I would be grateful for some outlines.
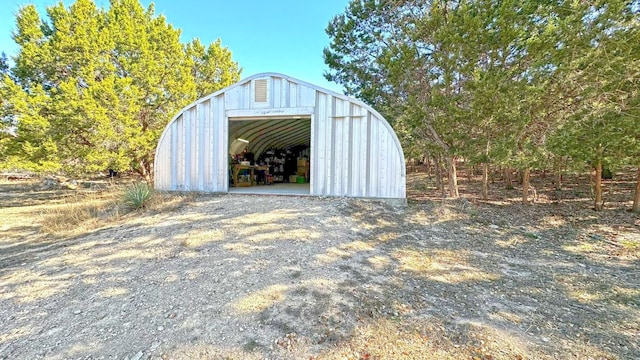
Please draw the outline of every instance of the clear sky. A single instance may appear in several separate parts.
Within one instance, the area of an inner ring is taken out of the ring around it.
[[[323,48],[329,44],[329,39],[324,30],[333,16],[343,12],[350,0],[154,0],[140,0],[144,7],[148,6],[151,2],[155,3],[155,13],[164,15],[173,26],[182,30],[181,40],[185,43],[196,37],[200,38],[201,42],[207,44],[220,38],[223,45],[232,51],[234,60],[243,68],[242,78],[261,72],[279,72],[342,93],[340,86],[325,80],[323,74],[327,69],[322,56]],[[35,4],[44,19],[46,6],[57,3],[57,0],[0,0],[0,50],[11,56],[16,55],[17,47],[10,36],[15,27],[15,14],[20,7],[29,3]],[[109,0],[94,0],[97,5],[104,8],[109,7]],[[62,2],[67,6],[74,2],[66,0]]]

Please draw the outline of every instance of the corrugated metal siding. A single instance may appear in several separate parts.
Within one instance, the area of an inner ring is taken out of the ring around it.
[[[360,102],[280,74],[261,74],[249,78],[200,100],[182,110],[166,128],[157,147],[155,166],[155,187],[160,190],[174,190],[220,192],[228,192],[228,170],[229,122],[225,111],[259,109],[269,110],[312,107],[311,126],[311,195],[392,198],[404,198],[406,193],[406,176],[404,158],[399,142],[388,123],[374,110]],[[255,80],[267,79],[268,104],[255,102]]]
[[[319,91],[317,95],[317,102],[314,125],[312,157],[312,194],[332,196],[371,197],[392,198],[405,197],[406,181],[403,155],[395,137],[386,121],[363,106],[348,100],[336,97]]]

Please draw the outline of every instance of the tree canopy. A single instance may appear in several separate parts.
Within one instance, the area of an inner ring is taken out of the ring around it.
[[[4,127],[12,127],[12,136],[3,136],[0,148],[4,166],[18,166],[42,171],[93,172],[108,169],[119,171],[132,170],[147,178],[151,177],[154,151],[160,135],[169,120],[178,110],[198,97],[227,86],[239,80],[241,69],[232,59],[231,52],[218,40],[206,46],[195,39],[186,44],[180,42],[180,30],[173,27],[164,17],[155,14],[153,3],[146,9],[136,0],[112,0],[109,9],[98,8],[93,0],[78,0],[67,8],[61,2],[47,9],[46,18],[42,19],[32,4],[18,10],[13,38],[20,48],[12,67],[6,73],[0,85],[3,100],[1,110]]]
[[[638,164],[638,140],[640,136],[638,96],[640,85],[638,37],[640,4],[636,1],[526,1],[466,0],[460,1],[432,0],[352,0],[346,10],[331,21],[326,30],[331,40],[323,54],[330,70],[325,77],[343,85],[347,92],[380,109],[396,128],[406,149],[413,151],[424,149],[446,160],[449,174],[449,194],[457,197],[455,159],[461,157],[471,163],[517,168],[527,175],[530,168],[546,168],[555,158],[568,160],[577,167],[586,162],[596,168],[607,162],[610,166]]]

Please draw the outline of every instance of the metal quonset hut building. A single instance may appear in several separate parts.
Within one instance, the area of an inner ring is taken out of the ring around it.
[[[403,152],[397,136],[384,118],[374,109],[360,101],[281,74],[273,73],[262,73],[244,79],[237,83],[198,100],[181,110],[166,127],[157,146],[154,166],[155,188],[159,190],[180,191],[229,192],[230,183],[229,154],[239,139],[249,141],[256,155],[270,148],[285,148],[298,145],[309,145],[309,194],[319,196],[336,196],[386,198],[406,198],[406,172]]]

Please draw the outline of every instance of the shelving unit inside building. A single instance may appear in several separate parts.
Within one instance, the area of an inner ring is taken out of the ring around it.
[[[158,190],[183,191],[273,193],[384,198],[406,198],[406,173],[402,148],[393,130],[382,116],[369,106],[357,100],[281,74],[266,73],[252,76],[199,100],[183,109],[167,126],[158,144],[155,165],[155,186]]]

